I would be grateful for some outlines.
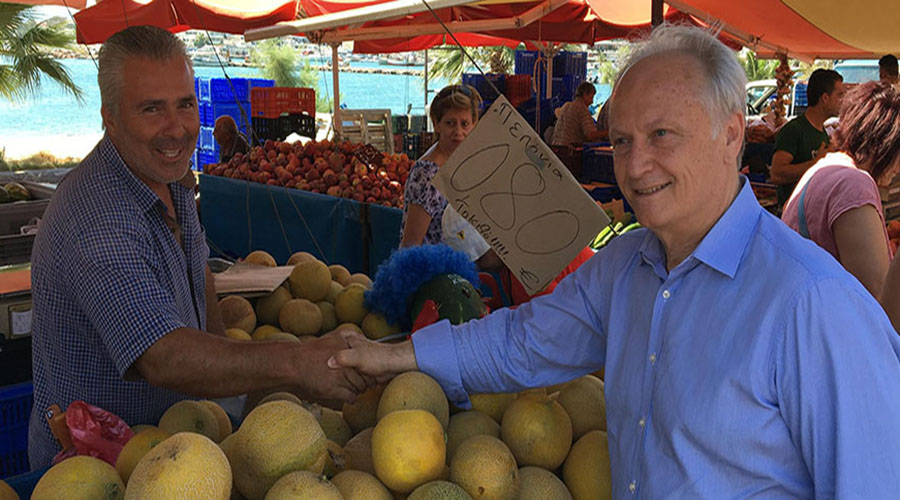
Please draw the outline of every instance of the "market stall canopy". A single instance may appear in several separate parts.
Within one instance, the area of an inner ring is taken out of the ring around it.
[[[861,0],[850,3],[839,0],[756,0],[752,2],[724,2],[720,0],[671,0],[669,4],[710,24],[720,23],[724,30],[764,57],[771,56],[777,51],[784,51],[793,57],[806,60],[819,59],[876,58],[888,53],[900,54],[900,37],[898,33],[900,14],[896,0]]]
[[[614,0],[489,0],[447,6],[429,1],[439,20],[428,10],[421,8],[403,15],[385,16],[354,24],[339,20],[329,23],[319,22],[336,13],[348,13],[363,9],[386,9],[397,1],[369,0],[301,0],[301,16],[307,19],[284,23],[280,26],[247,31],[245,35],[248,40],[302,32],[311,39],[327,43],[354,40],[354,52],[373,53],[419,50],[451,42],[446,30],[452,31],[463,45],[513,45],[519,41],[544,41],[564,43],[593,43],[598,40],[626,37],[635,30],[650,28],[650,2],[625,2]],[[665,16],[668,21],[690,21],[690,17],[666,6]]]
[[[12,3],[30,5],[43,5],[64,6],[73,9],[84,9],[86,5],[86,0],[5,0],[6,3]]]
[[[75,14],[77,37],[79,43],[101,43],[113,34],[129,26],[142,25],[153,25],[175,32],[191,29],[202,29],[226,33],[241,34],[247,29],[295,19],[298,6],[297,0],[165,0],[102,0],[95,5]]]

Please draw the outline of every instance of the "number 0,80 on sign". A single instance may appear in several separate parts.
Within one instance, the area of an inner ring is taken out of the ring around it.
[[[458,213],[474,227],[531,294],[539,292],[550,283],[609,221],[602,209],[590,198],[565,167],[509,102],[501,95],[486,112],[467,138],[453,153],[434,178],[433,183]]]

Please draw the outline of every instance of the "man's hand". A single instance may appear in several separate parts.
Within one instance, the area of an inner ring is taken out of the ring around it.
[[[303,344],[302,357],[297,358],[298,368],[297,384],[300,393],[308,399],[321,401],[338,400],[353,402],[358,394],[377,384],[373,377],[363,376],[351,367],[347,367],[334,369],[327,364],[335,354],[351,347],[345,337],[338,332],[332,332],[318,339]]]
[[[340,330],[332,333],[341,337],[349,348],[335,353],[328,361],[328,366],[334,370],[353,368],[364,376],[371,377],[379,383],[387,381],[401,373],[418,369],[412,342],[408,340],[398,344],[391,344],[372,342],[356,332],[349,330]]]

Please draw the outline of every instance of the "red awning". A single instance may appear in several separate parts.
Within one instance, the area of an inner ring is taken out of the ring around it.
[[[77,41],[81,43],[101,43],[113,34],[129,26],[152,25],[176,32],[193,28],[241,35],[246,29],[271,25],[278,22],[294,20],[297,10],[297,0],[257,0],[250,2],[243,0],[102,0],[95,5],[75,14]]]
[[[502,45],[513,46],[518,42],[541,41],[563,43],[593,43],[599,40],[627,37],[635,31],[650,29],[650,2],[622,2],[618,0],[570,0],[529,24],[493,29],[482,27],[476,30],[456,32],[456,36],[463,45]],[[327,41],[346,39],[355,41],[354,52],[377,53],[418,50],[452,42],[451,37],[444,32],[431,12],[422,12],[398,18],[371,22],[351,28],[341,27],[318,34],[307,33],[313,39],[324,34]],[[518,1],[487,0],[473,4],[436,10],[437,15],[445,24],[514,19],[546,3],[532,0]],[[301,16],[312,17],[373,5],[384,4],[384,0],[301,0]],[[686,20],[690,22],[690,17],[666,7],[665,17],[670,21]]]
[[[745,44],[765,56],[771,55],[777,50],[785,50],[795,57],[810,59],[876,58],[887,53],[900,53],[900,37],[897,33],[900,25],[900,11],[895,0],[859,0],[854,3],[816,0],[756,0],[752,2],[726,2],[718,0],[673,0],[670,4],[708,23],[722,22],[726,31],[732,32]]]

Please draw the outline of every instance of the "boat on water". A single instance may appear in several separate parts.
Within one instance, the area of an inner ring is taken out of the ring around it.
[[[400,66],[415,66],[422,65],[422,63],[419,59],[417,53],[407,53],[405,57],[402,55],[392,55],[380,58],[378,61],[380,65]]]

